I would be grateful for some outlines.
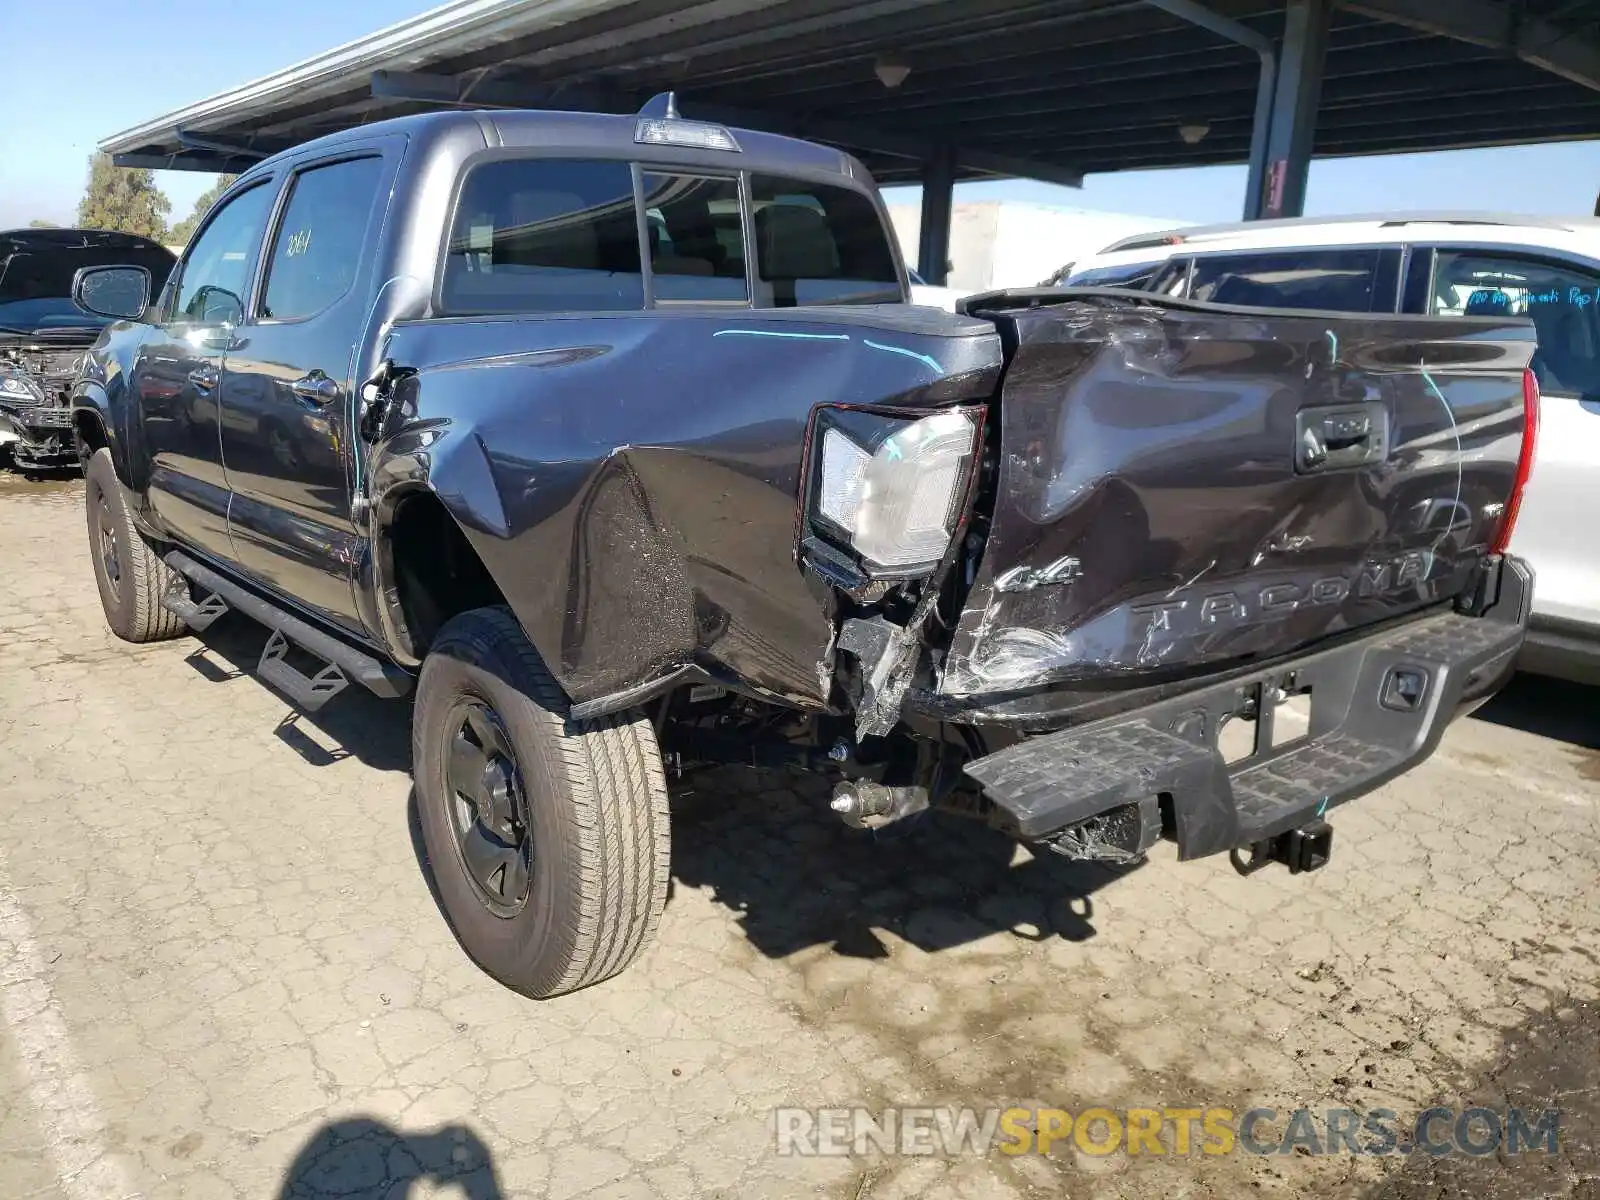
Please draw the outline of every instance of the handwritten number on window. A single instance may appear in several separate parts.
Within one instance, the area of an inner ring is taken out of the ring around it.
[[[308,228],[292,233],[287,240],[286,247],[286,257],[293,258],[303,255],[308,252],[313,232]]]

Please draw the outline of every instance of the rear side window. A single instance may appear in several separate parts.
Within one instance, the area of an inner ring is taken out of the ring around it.
[[[645,304],[630,166],[625,162],[551,159],[505,159],[473,166],[465,181],[449,243],[441,290],[442,308],[455,313],[637,310]]]
[[[1522,316],[1532,320],[1539,344],[1532,363],[1543,393],[1600,399],[1600,278],[1593,272],[1494,253],[1439,251],[1427,312],[1440,315]]]
[[[865,195],[846,188],[755,174],[750,179],[761,307],[806,305],[898,302],[904,297],[887,233],[875,206]]]
[[[643,176],[644,203],[655,301],[676,301],[749,303],[749,294],[738,182],[734,179],[645,172]]]
[[[367,157],[314,168],[297,175],[272,248],[261,314],[264,318],[286,320],[301,319],[318,314],[345,295],[354,282],[359,267],[369,218],[374,208],[383,164],[381,158]]]
[[[1384,252],[1378,249],[1330,249],[1195,257],[1189,292],[1190,299],[1243,306],[1357,312],[1373,312],[1375,295],[1379,292]],[[1389,272],[1389,292],[1380,305],[1386,312],[1393,307],[1393,272]]]

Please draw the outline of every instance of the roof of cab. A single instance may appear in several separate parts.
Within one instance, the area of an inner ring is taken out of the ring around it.
[[[336,150],[341,146],[387,134],[434,135],[472,125],[480,129],[488,147],[537,148],[560,154],[582,149],[607,157],[646,157],[677,162],[689,158],[708,166],[800,170],[862,181],[871,178],[853,157],[839,150],[785,136],[728,126],[740,149],[736,151],[642,144],[635,141],[640,116],[545,110],[510,110],[488,109],[435,112],[390,119],[336,132],[288,149],[251,167],[246,175],[253,175],[287,159]]]

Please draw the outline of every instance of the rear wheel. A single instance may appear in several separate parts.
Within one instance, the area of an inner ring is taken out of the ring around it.
[[[508,610],[477,609],[454,618],[441,629],[421,669],[413,723],[414,774],[421,829],[439,894],[457,937],[472,958],[499,981],[532,997],[549,998],[601,981],[623,970],[651,940],[665,903],[670,851],[667,791],[652,725],[634,712],[581,723],[566,718],[566,698]]]
[[[85,468],[85,499],[91,559],[107,623],[117,636],[129,642],[142,643],[175,638],[188,630],[182,620],[162,607],[159,601],[166,588],[181,580],[160,558],[136,528],[108,449],[102,447],[91,456]]]

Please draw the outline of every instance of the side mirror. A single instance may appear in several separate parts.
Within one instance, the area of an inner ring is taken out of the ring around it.
[[[72,286],[72,300],[77,307],[91,314],[115,319],[138,320],[143,316],[150,303],[151,277],[147,268],[131,265],[81,267],[75,274]]]
[[[205,325],[235,326],[243,320],[243,302],[236,294],[222,287],[206,284],[198,289],[187,307],[185,315],[190,319]]]

